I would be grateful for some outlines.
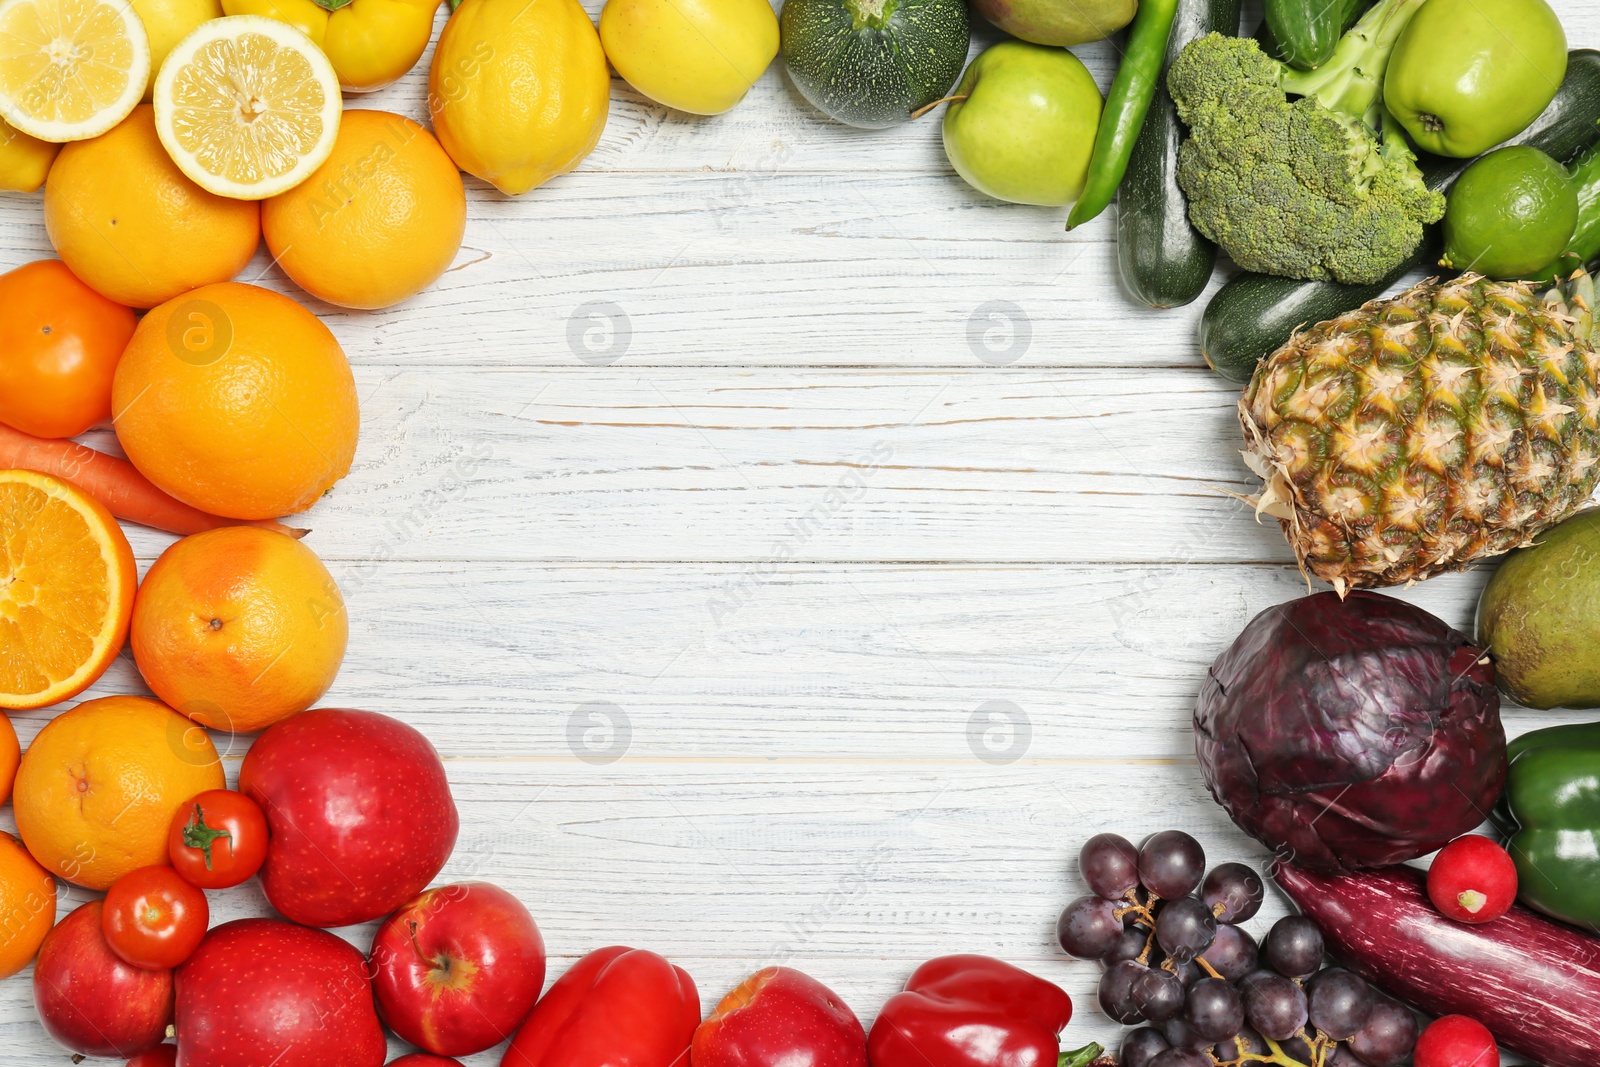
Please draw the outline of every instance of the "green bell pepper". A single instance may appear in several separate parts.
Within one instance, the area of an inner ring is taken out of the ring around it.
[[[1533,909],[1588,929],[1600,931],[1600,723],[1570,725],[1534,731],[1513,740],[1508,747],[1509,771],[1506,788],[1494,820],[1508,838],[1507,846],[1519,873],[1519,901]]]

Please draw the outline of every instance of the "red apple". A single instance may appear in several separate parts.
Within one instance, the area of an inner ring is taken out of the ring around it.
[[[457,838],[459,819],[441,761],[425,737],[410,726],[376,712],[317,708],[286,719],[263,732],[245,756],[238,786],[264,809],[271,834],[260,876],[267,898],[285,917],[307,926],[329,927],[350,925],[383,917],[420,892],[443,867]]]
[[[176,1061],[176,1046],[172,1044],[162,1044],[151,1050],[134,1057],[127,1061],[126,1067],[175,1067]]]
[[[47,934],[37,956],[33,978],[35,1006],[46,1031],[59,1043],[83,1056],[131,1058],[160,1045],[173,1015],[174,984],[171,970],[141,970],[124,962],[112,952],[101,931],[103,903],[97,900],[79,906]]]
[[[381,1067],[388,1048],[374,1005],[364,957],[353,946],[332,934],[273,919],[235,920],[212,929],[192,956],[176,971],[176,1032],[179,1067]]]
[[[413,1053],[398,1058],[390,1062],[386,1067],[464,1067],[458,1060],[425,1053]]]
[[[800,971],[783,967],[768,967],[754,974],[728,994],[695,1032],[689,1059],[697,1067],[867,1067],[867,1050],[865,1030],[849,1007],[825,986]]]
[[[403,1040],[440,1056],[464,1056],[483,1051],[509,1038],[532,1009],[543,986],[547,958],[540,931],[527,909],[511,893],[485,882],[466,882],[430,889],[395,911],[376,931],[370,961],[380,1018]]]

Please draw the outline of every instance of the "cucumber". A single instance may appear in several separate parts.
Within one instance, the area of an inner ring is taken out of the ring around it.
[[[1594,146],[1572,163],[1569,170],[1578,188],[1579,202],[1579,217],[1574,235],[1567,247],[1566,253],[1576,258],[1579,263],[1588,263],[1600,256],[1600,146]]]
[[[914,111],[940,100],[953,87],[965,64],[970,42],[969,15],[965,0],[785,0],[780,18],[780,48],[794,85],[816,108],[844,123],[861,128],[880,129],[908,120]]]
[[[1313,70],[1331,59],[1343,31],[1343,6],[1324,0],[1264,0],[1264,23],[1281,49],[1283,59],[1299,70]]]
[[[1253,35],[1265,52],[1275,58],[1288,61],[1284,47],[1279,42],[1274,34],[1270,19],[1264,18]],[[1372,5],[1374,0],[1342,0],[1343,9],[1339,36],[1349,30]]]
[[[1152,308],[1171,308],[1189,304],[1203,292],[1211,278],[1218,250],[1188,222],[1186,201],[1177,184],[1178,149],[1186,133],[1165,86],[1165,70],[1188,43],[1213,31],[1233,35],[1239,31],[1240,0],[1180,0],[1157,93],[1135,145],[1118,195],[1117,242],[1119,272],[1126,288],[1136,298]]]
[[[1229,381],[1248,382],[1258,362],[1284,344],[1297,329],[1337,317],[1379,296],[1413,269],[1438,258],[1438,226],[1434,226],[1416,253],[1380,284],[1365,286],[1303,281],[1249,273],[1236,277],[1215,294],[1203,316],[1200,331],[1201,350],[1208,364]],[[1600,50],[1582,49],[1570,51],[1567,74],[1550,105],[1531,126],[1508,144],[1529,144],[1560,160],[1568,160],[1600,139]],[[1444,191],[1472,160],[1424,157],[1420,165],[1429,187]]]

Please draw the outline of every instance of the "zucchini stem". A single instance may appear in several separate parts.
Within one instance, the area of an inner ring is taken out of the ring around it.
[[[956,102],[962,102],[968,99],[968,94],[955,94],[931,102],[912,112],[910,116],[913,120],[919,118],[936,108],[941,104]]]

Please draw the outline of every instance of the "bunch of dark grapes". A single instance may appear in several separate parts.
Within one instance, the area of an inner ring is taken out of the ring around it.
[[[1262,1061],[1325,1067],[1394,1067],[1409,1060],[1419,1030],[1412,1012],[1349,971],[1325,966],[1322,932],[1309,920],[1295,915],[1278,921],[1261,945],[1240,926],[1257,915],[1265,895],[1261,876],[1247,864],[1225,863],[1207,873],[1204,850],[1193,837],[1180,831],[1163,831],[1136,847],[1118,834],[1100,834],[1086,842],[1080,854],[1080,869],[1093,894],[1069,903],[1057,922],[1058,939],[1067,953],[1106,964],[1097,994],[1102,1011],[1121,1024],[1147,1024],[1128,1035],[1117,1062],[1120,1067],[1213,1067]]]

